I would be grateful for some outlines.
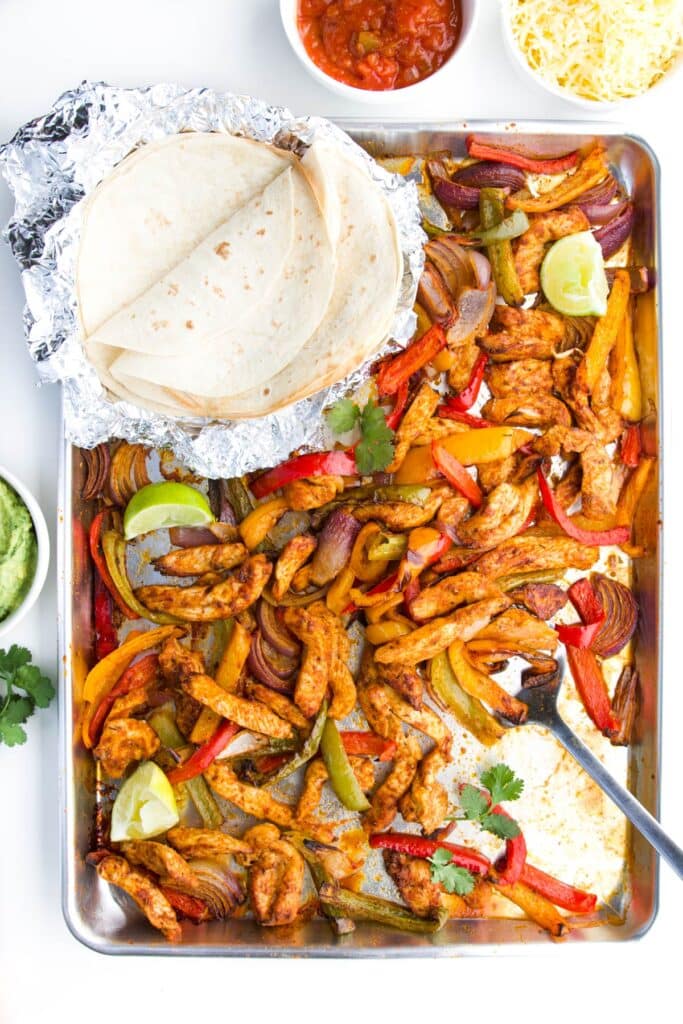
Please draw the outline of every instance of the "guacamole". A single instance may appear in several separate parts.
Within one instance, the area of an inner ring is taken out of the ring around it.
[[[0,621],[6,618],[21,604],[31,584],[35,573],[37,557],[37,543],[32,518],[24,502],[7,482],[0,478]]]

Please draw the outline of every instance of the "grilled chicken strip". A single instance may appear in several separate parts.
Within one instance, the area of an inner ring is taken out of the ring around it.
[[[526,534],[511,538],[501,544],[495,549],[482,555],[476,563],[476,570],[492,579],[496,579],[512,574],[556,570],[561,573],[568,568],[587,569],[594,565],[598,558],[597,549],[583,545],[569,537],[550,537]]]
[[[220,572],[230,570],[243,563],[249,555],[245,546],[239,542],[213,545],[204,545],[172,551],[154,560],[154,564],[158,571],[165,575],[182,577],[189,576],[198,576],[208,572]]]
[[[421,749],[414,736],[407,736],[401,744],[394,760],[391,771],[372,796],[370,809],[362,817],[363,829],[369,833],[382,831],[390,826],[398,810],[399,801],[411,785],[421,757]]]
[[[399,804],[401,812],[406,821],[414,821],[419,823],[424,833],[429,834],[439,827],[444,820],[448,811],[449,801],[446,789],[438,780],[438,775],[450,762],[450,756],[441,746],[437,746],[420,761],[409,791],[403,796]]]
[[[275,738],[287,739],[295,737],[295,731],[289,723],[284,721],[263,704],[227,692],[210,677],[205,675],[193,675],[183,685],[184,690],[201,703],[210,708],[220,716],[229,720],[252,732]]]
[[[424,681],[418,672],[413,666],[401,665],[384,665],[377,666],[379,680],[390,687],[414,709],[420,709],[423,701]]]
[[[153,926],[161,931],[167,941],[174,943],[180,942],[182,934],[175,912],[166,898],[157,885],[153,883],[147,874],[130,866],[123,857],[108,855],[95,866],[99,877],[110,884],[114,885],[126,892],[134,901]]]
[[[431,869],[429,863],[425,860],[390,850],[383,850],[383,857],[386,870],[394,882],[401,897],[411,911],[421,917],[435,917],[442,906],[442,888],[431,881]]]
[[[162,674],[168,682],[178,685],[186,678],[193,674],[202,674],[205,670],[204,659],[199,651],[189,649],[173,637],[162,646],[159,656],[159,667]]]
[[[287,543],[280,554],[275,566],[273,575],[272,592],[274,599],[280,602],[289,589],[292,581],[297,572],[307,561],[317,546],[317,540],[312,534],[302,534],[294,537]]]
[[[491,364],[487,367],[486,376],[486,382],[494,398],[503,398],[528,393],[551,392],[553,387],[552,367],[550,361],[528,358],[505,363]]]
[[[428,660],[447,648],[456,639],[469,640],[490,622],[493,617],[509,606],[511,600],[504,595],[483,600],[458,610],[449,616],[435,619],[410,633],[386,644],[376,649],[375,656],[377,662],[414,665],[421,661]]]
[[[136,591],[139,600],[149,609],[169,613],[187,621],[211,621],[230,618],[251,606],[261,594],[271,574],[272,566],[262,554],[251,557],[230,576],[223,581],[213,585],[193,585],[185,587],[162,585],[143,586]]]
[[[328,475],[307,479],[298,480],[287,484],[282,491],[290,509],[303,511],[319,508],[335,498],[344,488],[344,482],[343,477]]]
[[[245,855],[250,854],[250,846],[242,839],[237,838],[216,829],[211,829],[176,826],[167,832],[166,839],[174,848],[186,858],[191,859],[213,859],[224,856]]]
[[[440,400],[438,392],[433,389],[428,382],[423,382],[412,402],[405,413],[395,435],[394,442],[394,456],[391,462],[386,471],[392,473],[399,469],[409,449],[416,439],[423,431],[436,410]]]
[[[560,315],[548,312],[497,305],[494,316],[494,324],[500,329],[498,333],[490,333],[480,340],[480,346],[489,353],[494,362],[507,362],[523,359],[550,359],[561,349],[565,334],[565,322]]]
[[[300,908],[305,872],[305,862],[294,846],[280,837],[279,830],[270,824],[259,824],[248,830],[243,838],[252,846],[253,857],[248,876],[248,890],[250,902],[256,918],[261,925],[267,927],[291,924],[295,921]]]
[[[538,488],[536,479],[533,476],[520,485],[502,483],[487,496],[484,506],[473,515],[459,524],[457,528],[458,538],[462,544],[483,549],[490,549],[516,535],[528,520],[538,500]]]
[[[159,749],[160,743],[158,736],[146,722],[130,718],[120,718],[112,721],[108,720],[102,732],[100,740],[93,752],[95,757],[101,762],[104,772],[110,777],[116,779],[124,775],[129,765],[136,761],[146,760],[154,756]]]
[[[443,499],[443,494],[434,492],[424,506],[417,505],[402,501],[369,503],[362,505],[354,506],[353,513],[355,518],[362,523],[373,520],[381,523],[390,529],[400,531],[412,529],[429,523],[434,517]]]
[[[514,260],[521,287],[526,295],[540,291],[539,271],[545,252],[546,245],[568,235],[590,229],[590,223],[584,212],[577,206],[571,206],[566,209],[559,209],[530,217],[530,226],[516,242]]]
[[[248,678],[246,685],[246,695],[269,708],[280,718],[294,726],[298,731],[305,734],[310,731],[311,723],[301,712],[294,703],[285,695],[253,680]]]
[[[128,841],[121,844],[120,848],[129,863],[147,869],[159,877],[161,884],[169,883],[190,894],[198,894],[201,886],[194,872],[181,854],[171,847],[163,843],[151,841]]]
[[[461,605],[471,603],[492,597],[500,597],[502,593],[499,587],[479,573],[468,571],[442,579],[421,591],[411,602],[411,616],[418,621],[425,621],[440,615],[444,615]]]
[[[473,642],[473,646],[486,642],[501,649],[525,650],[531,653],[541,650],[554,650],[558,642],[557,632],[536,616],[522,609],[512,607],[505,611],[492,622],[478,632]]]
[[[290,607],[286,609],[284,618],[286,626],[304,645],[304,653],[294,692],[294,701],[305,716],[310,719],[316,715],[325,696],[328,684],[331,660],[336,653],[336,636],[329,628],[329,623],[324,606],[319,601],[307,607]]]
[[[492,399],[485,404],[481,411],[482,416],[494,423],[499,424],[539,427],[548,427],[557,424],[569,427],[571,423],[571,415],[565,404],[559,399],[549,394],[525,392],[518,395]]]
[[[324,786],[330,777],[324,762],[321,758],[315,757],[308,765],[305,772],[304,783],[297,805],[296,813],[297,819],[305,821],[313,816],[321,800]],[[349,759],[355,775],[363,792],[369,792],[374,784],[374,768],[370,759],[352,755]]]

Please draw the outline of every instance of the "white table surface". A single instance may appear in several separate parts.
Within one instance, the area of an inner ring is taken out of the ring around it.
[[[524,960],[500,955],[495,964],[481,959],[410,962],[344,962],[105,958],[79,945],[67,931],[60,911],[57,784],[58,774],[57,707],[29,721],[29,742],[19,749],[0,748],[0,791],[3,809],[0,862],[0,1022],[69,1021],[143,1021],[164,1010],[194,1020],[234,1014],[256,998],[257,1020],[276,1013],[281,1021],[323,1013],[326,1020],[368,1019],[372,1012],[392,1011],[399,1022],[421,1015],[504,1010],[508,1020],[575,1017],[578,1005],[593,1018],[609,1009],[622,1020],[639,1019],[675,992],[683,887],[665,865],[661,872],[661,909],[650,934],[635,944],[544,949]],[[414,117],[418,119],[531,118],[585,119],[582,111],[535,89],[519,76],[503,51],[497,20],[497,0],[480,0],[482,11],[475,40],[449,78],[413,102],[401,101],[379,110],[348,104],[311,80],[290,51],[280,26],[277,0],[62,0],[0,0],[0,140],[7,140],[20,124],[44,112],[62,91],[87,78],[128,86],[171,81],[255,94],[307,114]],[[649,140],[663,167],[663,237],[665,350],[666,550],[664,739],[662,821],[683,843],[680,722],[683,718],[683,689],[677,665],[676,636],[681,629],[679,583],[683,569],[683,541],[680,528],[682,399],[680,394],[681,340],[675,305],[680,284],[683,223],[680,185],[682,74],[658,94],[645,97],[604,117]],[[23,300],[17,269],[6,246],[0,247],[0,460],[35,491],[55,537],[60,396],[55,386],[38,390],[20,326]],[[27,644],[45,670],[57,675],[56,589],[54,560],[42,598],[8,641]],[[0,188],[0,221],[5,224],[12,206],[5,186]],[[665,1019],[676,1019],[675,1001]]]

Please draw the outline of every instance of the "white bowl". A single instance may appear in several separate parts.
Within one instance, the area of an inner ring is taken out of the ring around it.
[[[473,35],[479,7],[479,0],[461,0],[462,25],[457,45],[449,58],[438,70],[428,77],[414,84],[400,89],[379,90],[368,90],[349,85],[335,80],[319,68],[307,53],[297,25],[298,0],[280,0],[280,16],[289,42],[294,52],[310,75],[333,92],[352,101],[378,105],[395,103],[400,99],[414,96],[449,69],[461,54]]]
[[[622,104],[632,102],[641,97],[638,96],[609,101],[600,101],[592,100],[579,96],[567,89],[554,85],[546,80],[537,72],[531,68],[524,54],[520,49],[512,33],[511,22],[507,0],[499,0],[501,13],[503,38],[509,54],[527,81],[531,81],[548,93],[567,101],[583,109],[597,113],[609,111]],[[683,54],[679,54],[672,66],[659,81],[652,86],[647,91],[658,90],[669,81],[677,69],[683,65]]]
[[[35,572],[30,586],[21,604],[8,616],[0,622],[0,637],[6,635],[27,613],[35,603],[44,585],[50,560],[50,544],[48,532],[44,516],[38,502],[25,485],[4,467],[0,465],[0,477],[10,485],[24,502],[31,516],[35,531],[37,543],[37,556]]]

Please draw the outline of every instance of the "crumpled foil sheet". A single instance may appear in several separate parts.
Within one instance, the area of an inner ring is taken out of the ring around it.
[[[380,355],[404,346],[414,331],[415,319],[412,309],[424,260],[422,231],[415,184],[388,173],[336,126],[320,117],[296,118],[287,110],[250,97],[167,84],[134,90],[86,82],[62,95],[47,114],[25,125],[0,151],[0,169],[15,197],[15,214],[3,234],[21,268],[27,303],[24,316],[25,335],[41,382],[63,382],[66,435],[74,444],[88,448],[112,437],[172,450],[180,461],[206,477],[230,477],[278,463],[300,447],[321,448],[329,445],[322,409],[368,380],[370,361],[337,385],[273,414],[250,421],[213,421],[205,419],[178,419],[145,410],[127,402],[109,400],[81,345],[76,314],[75,276],[84,198],[135,147],[184,130],[226,131],[302,153],[316,138],[332,141],[365,168],[386,195],[398,223],[404,262],[402,287],[390,338]]]

